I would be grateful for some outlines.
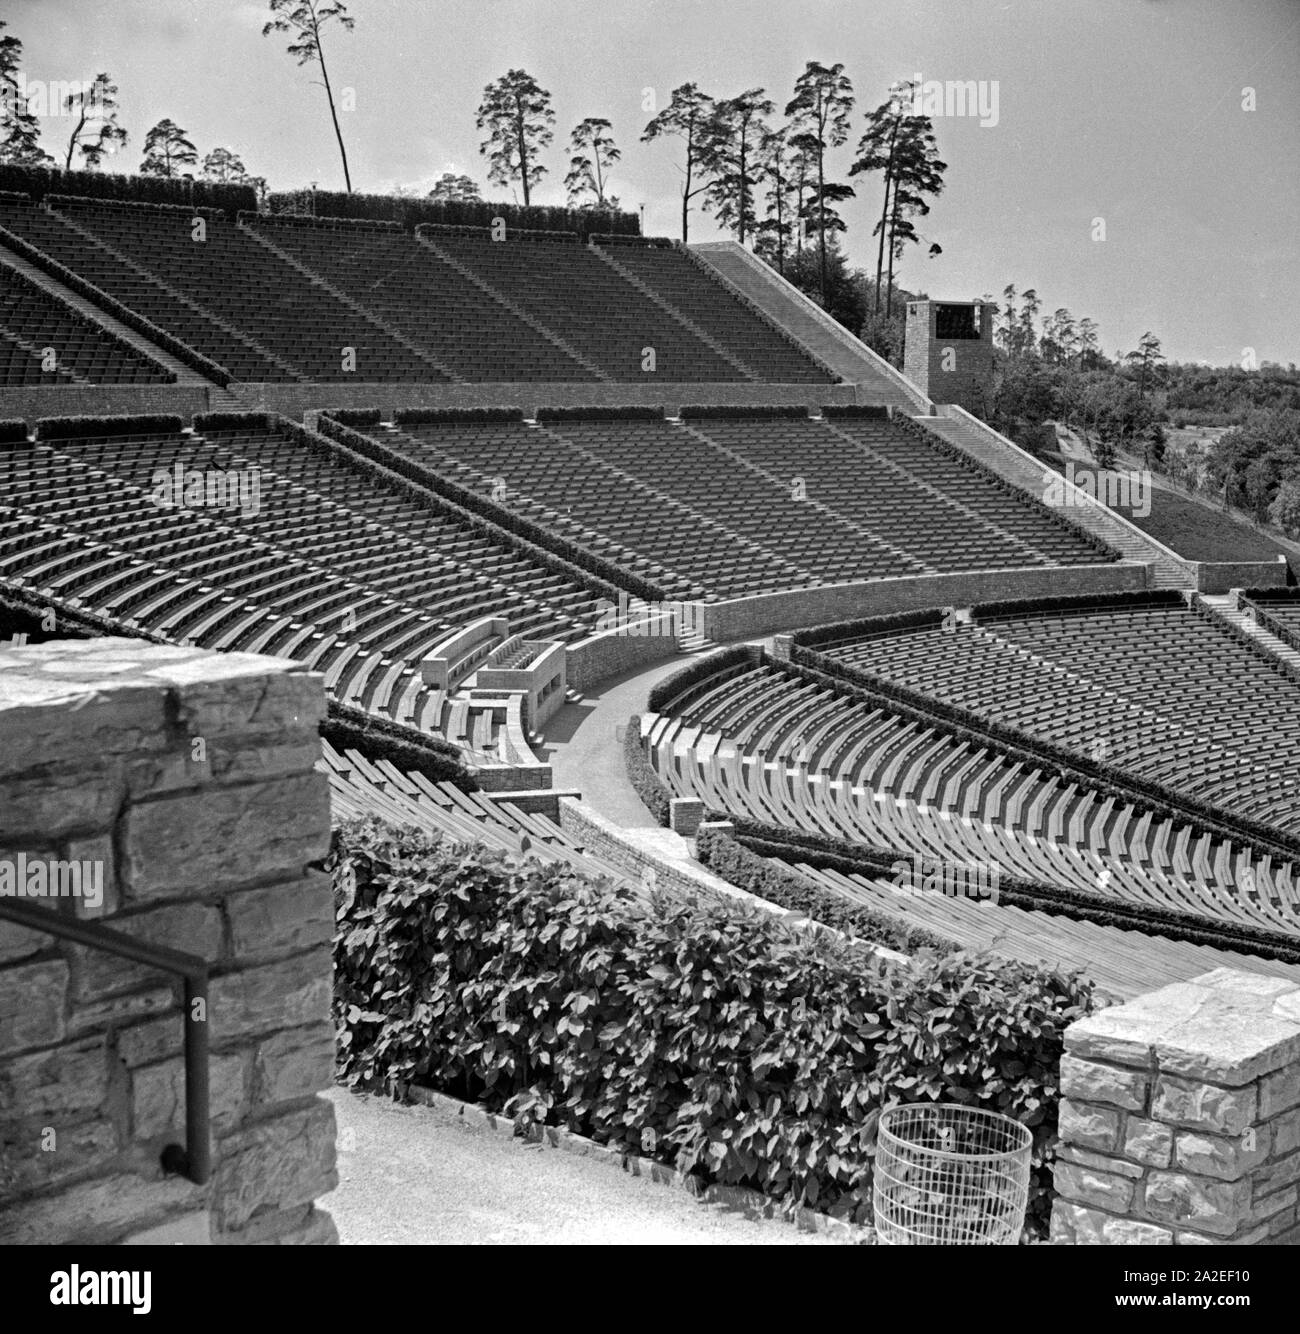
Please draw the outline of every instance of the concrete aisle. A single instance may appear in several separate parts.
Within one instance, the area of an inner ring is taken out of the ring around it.
[[[411,1107],[334,1088],[328,1095],[335,1105],[339,1129],[339,1187],[317,1202],[333,1215],[342,1244],[499,1245],[836,1245],[835,1241],[776,1220],[752,1220],[721,1207],[699,1203],[683,1191],[631,1175],[597,1159],[516,1140],[438,1108]]]

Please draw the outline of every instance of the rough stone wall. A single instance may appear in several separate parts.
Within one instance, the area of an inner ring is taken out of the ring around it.
[[[1300,1186],[1300,986],[1287,980],[1224,968],[1098,1013],[1067,1028],[1061,1071],[1060,1141],[1051,1239],[1064,1244],[1300,1244],[1297,1203]]]
[[[337,1240],[332,1221],[312,1203],[336,1184],[334,1109],[316,1094],[332,1079],[331,969],[332,897],[328,875],[308,868],[329,849],[328,781],[314,770],[325,703],[322,679],[284,660],[106,638],[0,648],[0,862],[53,856],[99,864],[103,904],[94,911],[85,898],[44,899],[44,911],[95,916],[113,928],[209,961],[213,1174],[206,1187],[163,1173],[158,1158],[167,1143],[184,1144],[183,1036],[179,979],[0,920],[0,1244],[133,1241],[326,1242]]]

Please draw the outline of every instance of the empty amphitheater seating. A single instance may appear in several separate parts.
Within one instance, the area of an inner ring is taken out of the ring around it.
[[[15,386],[38,384],[160,384],[174,381],[174,374],[150,360],[22,275],[0,262],[0,385]],[[47,358],[54,363],[47,369],[43,368]]]
[[[400,228],[306,225],[308,220],[250,219],[250,223],[270,242],[409,338],[461,379],[468,381],[595,381],[598,376],[540,329],[499,302],[491,299],[455,266]]]
[[[643,721],[653,763],[674,794],[698,796],[716,811],[952,865],[995,867],[1004,876],[1107,896],[1134,904],[1300,935],[1300,878],[1291,863],[1279,864],[1249,847],[1193,832],[1192,825],[1153,817],[1081,783],[1071,783],[942,725],[921,723],[890,708],[847,697],[832,687],[807,683],[776,662],[706,676]]]
[[[0,574],[27,587],[182,642],[291,657],[323,672],[334,696],[430,731],[439,731],[448,701],[422,682],[418,665],[431,648],[457,626],[487,614],[508,617],[512,630],[537,638],[584,638],[600,614],[594,594],[443,512],[390,492],[329,459],[313,455],[275,430],[235,429],[200,437],[189,434],[90,438],[0,452]],[[257,477],[256,509],[166,508],[156,503],[155,473],[172,475],[178,463],[183,470]]]
[[[762,380],[773,383],[824,383],[830,377],[793,342],[734,297],[680,247],[624,243],[601,246],[608,259],[688,319]]]
[[[667,306],[654,301],[609,264],[592,247],[556,242],[504,241],[462,235],[436,233],[426,242],[555,334],[612,379],[648,383],[755,381],[758,377],[699,336]]]
[[[923,628],[819,647],[845,664],[1163,784],[1229,812],[1294,834],[1300,831],[1300,786],[1293,761],[1300,743],[1300,686],[1280,667],[1242,648],[1221,625],[1175,598],[1164,605],[1123,605],[999,615],[949,629]]]
[[[735,596],[843,581],[988,568],[1099,563],[1109,558],[1045,508],[1005,491],[979,470],[964,469],[886,421],[708,417],[680,421],[569,419],[542,422],[434,423],[407,426],[382,438],[386,444],[463,484],[483,493],[668,586],[674,596]],[[948,494],[946,469],[952,470],[954,490]]]
[[[414,236],[395,227],[330,225],[330,220],[224,216],[219,210],[191,210],[52,196],[39,205],[11,195],[0,201],[0,227],[220,366],[239,382],[660,382],[830,383],[835,377],[677,248],[626,245],[609,247],[510,238],[499,242],[453,229]],[[106,365],[107,383],[140,383],[140,368],[129,360]]]
[[[330,777],[332,815],[335,823],[348,818],[374,816],[396,826],[411,826],[459,843],[482,844],[509,854],[529,856],[545,863],[558,862],[580,873],[623,883],[628,878],[613,866],[589,852],[546,816],[525,810],[516,802],[494,799],[481,793],[465,793],[449,782],[435,782],[418,773],[401,770],[387,760],[372,762],[352,748],[340,752],[326,741],[318,767]]]
[[[1157,934],[1105,925],[988,901],[954,897],[900,896],[897,886],[888,880],[794,863],[794,869],[821,888],[855,903],[893,916],[903,916],[913,926],[926,928],[971,951],[983,951],[1064,970],[1081,969],[1108,999],[1121,1001],[1225,967],[1300,981],[1300,966],[1250,954],[1170,939]]]

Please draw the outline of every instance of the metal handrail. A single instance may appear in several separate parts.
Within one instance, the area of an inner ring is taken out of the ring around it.
[[[66,939],[182,978],[184,982],[184,1033],[186,1146],[170,1143],[163,1149],[160,1160],[165,1171],[184,1176],[196,1184],[205,1184],[211,1176],[211,1149],[209,1091],[208,963],[199,956],[145,942],[95,922],[72,917],[45,907],[18,902],[8,896],[0,897],[0,919],[8,919],[33,931]]]

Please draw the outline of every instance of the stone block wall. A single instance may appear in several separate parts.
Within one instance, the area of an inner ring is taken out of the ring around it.
[[[104,638],[0,648],[0,870],[47,859],[74,860],[99,872],[101,896],[24,899],[51,912],[95,917],[113,928],[208,960],[213,1173],[205,1186],[162,1172],[161,1149],[186,1140],[180,979],[0,919],[0,1244],[148,1241],[323,1242],[336,1240],[332,1221],[312,1203],[336,1184],[333,1108],[317,1095],[332,1078],[332,895],[328,875],[310,868],[329,850],[328,781],[314,769],[325,702],[322,679],[285,660]]]
[[[1052,1240],[1064,1244],[1252,1245],[1300,1243],[1300,986],[1288,980],[1224,968],[1137,998],[1072,1025],[1065,1034]]]

